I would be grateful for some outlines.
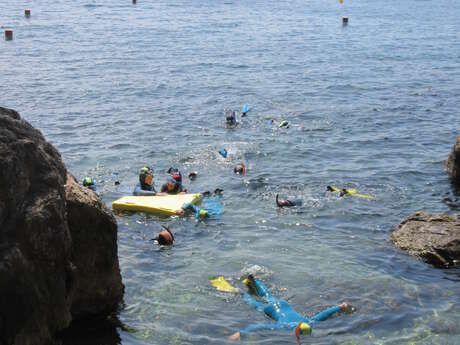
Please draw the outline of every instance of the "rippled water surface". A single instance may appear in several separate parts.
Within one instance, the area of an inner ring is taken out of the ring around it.
[[[460,344],[460,287],[458,270],[437,270],[393,248],[389,240],[391,228],[415,210],[455,212],[459,206],[442,165],[459,131],[460,81],[460,8],[455,1],[367,1],[279,1],[219,0],[163,1],[138,0],[137,6],[126,0],[24,1],[2,0],[0,7],[0,26],[14,28],[14,41],[0,40],[0,105],[16,109],[58,147],[70,171],[80,179],[88,173],[96,178],[100,194],[109,207],[112,201],[132,191],[141,164],[154,165],[157,187],[164,180],[167,167],[178,166],[183,172],[198,171],[198,179],[185,185],[192,191],[223,189],[224,212],[220,218],[198,223],[192,218],[163,219],[143,214],[119,214],[119,257],[127,295],[119,318],[127,327],[111,343],[136,344],[224,344],[227,336],[250,323],[267,321],[263,315],[245,305],[241,295],[218,293],[207,281],[215,275],[225,275],[239,288],[241,276],[253,271],[275,293],[309,315],[346,299],[358,308],[354,314],[338,316],[317,326],[307,344]],[[296,344],[292,331],[255,333],[244,341],[251,344]],[[324,192],[327,184],[352,187],[375,196],[375,200],[337,197]],[[229,109],[238,109],[247,102],[253,109],[236,130],[224,128],[224,112]],[[162,223],[170,226],[177,239],[173,248],[159,248],[151,241]],[[297,209],[277,210],[274,194],[302,196],[305,205]],[[244,177],[233,175],[233,165],[244,159],[248,164],[248,172]],[[280,129],[269,120],[289,120],[290,129]],[[223,146],[230,156],[225,160],[216,153]],[[24,8],[32,8],[32,18],[24,19]],[[349,26],[342,27],[341,16],[349,16]]]

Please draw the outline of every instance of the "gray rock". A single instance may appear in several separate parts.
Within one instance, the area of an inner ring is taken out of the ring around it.
[[[0,107],[0,344],[47,344],[52,342],[54,334],[68,326],[73,318],[80,318],[97,313],[106,313],[115,310],[123,295],[123,286],[118,266],[117,247],[117,227],[114,219],[94,194],[85,199],[79,196],[89,193],[83,187],[71,183],[65,184],[69,180],[66,168],[57,150],[45,140],[41,133],[21,118],[16,111]]]
[[[425,261],[437,267],[451,267],[460,265],[460,215],[452,216],[445,214],[430,214],[422,212],[417,212],[400,223],[393,231],[391,235],[391,239],[394,245],[399,248],[407,251],[412,255],[422,258]]]
[[[460,136],[458,136],[451,152],[446,163],[446,169],[452,180],[455,184],[460,184]]]

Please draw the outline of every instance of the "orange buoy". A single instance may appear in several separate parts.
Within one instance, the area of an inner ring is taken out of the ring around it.
[[[343,16],[342,19],[342,23],[343,25],[347,25],[348,23],[348,17],[347,16]]]
[[[10,41],[8,40],[13,40],[13,31],[14,30],[9,29],[5,30],[5,40]]]
[[[31,14],[31,10],[29,9],[25,9],[24,14],[25,12],[25,17],[28,18],[30,18]]]

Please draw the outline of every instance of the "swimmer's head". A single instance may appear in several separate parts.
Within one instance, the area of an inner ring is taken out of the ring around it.
[[[152,186],[153,180],[153,174],[152,170],[149,166],[145,166],[140,169],[139,177],[139,181],[141,185],[142,188],[149,188]]]
[[[156,239],[159,245],[172,245],[174,241],[174,237],[172,233],[168,227],[162,226],[163,230],[159,233]]]
[[[298,341],[300,339],[300,335],[310,335],[311,333],[311,327],[308,323],[301,321],[297,326],[295,332],[295,334]]]
[[[188,176],[190,180],[192,180],[196,179],[198,173],[194,171],[195,172],[190,172]]]
[[[237,121],[236,120],[236,112],[234,111],[232,111],[231,115],[226,116],[226,121],[228,125],[235,125]]]
[[[180,172],[181,171],[177,171],[172,174],[172,178],[178,183],[182,183],[182,176]]]
[[[204,218],[208,216],[209,216],[209,215],[208,211],[207,211],[203,209],[202,208],[199,212],[199,216],[200,218]]]
[[[169,192],[171,192],[175,190],[177,185],[179,185],[179,182],[172,177],[168,177],[167,180],[167,188]]]
[[[332,187],[328,185],[327,187],[327,191],[333,192],[334,191]]]
[[[234,173],[237,174],[244,174],[246,170],[246,168],[244,162],[243,162],[239,164],[234,167]]]
[[[94,179],[92,177],[88,176],[86,176],[83,180],[82,184],[86,187],[94,191],[95,191],[96,188]]]

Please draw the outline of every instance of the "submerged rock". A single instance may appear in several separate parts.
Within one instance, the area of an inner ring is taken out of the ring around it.
[[[101,313],[106,314],[115,311],[123,295],[123,286],[118,265],[117,246],[117,227],[114,218],[93,192],[78,185],[68,173],[58,151],[44,139],[43,135],[20,117],[16,111],[0,107],[0,344],[46,344],[52,342],[54,334],[68,326],[73,319]]]
[[[452,180],[455,184],[460,184],[460,136],[458,136],[451,152],[446,163],[446,169]]]
[[[432,214],[421,212],[417,212],[400,223],[393,231],[391,235],[391,239],[394,245],[401,249],[408,251],[410,254],[421,258],[425,261],[437,267],[447,267],[458,266],[460,263],[460,215],[452,216],[445,214]]]

